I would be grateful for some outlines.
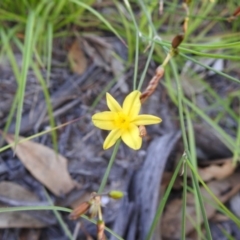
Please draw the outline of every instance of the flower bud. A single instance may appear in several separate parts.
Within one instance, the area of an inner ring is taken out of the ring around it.
[[[176,35],[172,41],[172,48],[176,49],[181,43],[183,41],[184,37],[183,35]]]
[[[146,136],[147,134],[147,133],[146,129],[144,125],[140,125],[138,128],[139,128],[139,136],[142,138]]]
[[[124,193],[120,191],[112,190],[114,191],[110,191],[108,194],[108,196],[112,198],[118,200],[116,199],[121,199],[124,195]]]
[[[81,216],[82,215],[86,213],[89,209],[91,205],[89,202],[84,202],[82,203],[71,212],[69,216],[69,219],[74,220],[75,220]]]

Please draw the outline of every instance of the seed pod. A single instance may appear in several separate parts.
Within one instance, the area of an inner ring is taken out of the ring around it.
[[[105,234],[104,233],[105,225],[104,221],[100,220],[97,222],[97,240],[105,240],[106,238]]]
[[[156,88],[158,84],[160,79],[161,79],[164,74],[164,68],[161,66],[159,66],[156,70],[156,72],[152,79],[150,81],[146,89],[141,95],[140,97],[141,103],[143,103],[152,95]]]
[[[120,191],[112,190],[114,191],[110,191],[108,194],[108,196],[112,198],[118,200],[116,199],[121,199],[124,195],[124,193]]]
[[[234,20],[239,16],[240,16],[240,6],[238,7],[237,7],[233,14],[231,14],[233,15],[229,17],[228,20],[230,22]]]
[[[173,38],[172,43],[172,48],[176,49],[181,43],[183,41],[184,37],[181,33],[180,35],[177,35]]]
[[[183,24],[183,30],[185,34],[187,32],[189,19],[190,18],[186,17]]]
[[[190,0],[184,0],[184,2],[188,5],[190,5],[192,1]]]
[[[160,79],[164,74],[164,68],[162,66],[158,66],[155,73],[156,73],[156,74]]]
[[[82,215],[86,213],[89,209],[91,205],[89,202],[84,202],[82,203],[71,212],[69,216],[69,219],[74,220],[75,220],[81,216]]]
[[[240,6],[234,11],[233,16],[236,17],[240,16]]]
[[[139,136],[142,138],[146,136],[147,134],[147,133],[146,129],[144,125],[140,125],[138,128],[139,128]]]

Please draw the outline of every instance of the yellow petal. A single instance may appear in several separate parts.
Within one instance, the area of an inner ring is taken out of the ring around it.
[[[136,91],[131,92],[125,99],[123,103],[123,112],[131,118],[133,118],[138,115],[141,107],[140,97],[141,93],[140,92],[136,90]]]
[[[135,117],[131,122],[132,123],[138,125],[148,125],[160,123],[162,120],[161,118],[151,115],[139,115]]]
[[[120,137],[121,135],[121,129],[115,129],[111,131],[108,135],[104,142],[103,146],[103,150],[104,148],[105,150],[113,146]]]
[[[122,110],[122,109],[118,102],[108,93],[106,93],[106,98],[107,104],[109,108],[112,112],[121,112]]]
[[[129,129],[128,129],[123,132],[121,137],[125,144],[131,148],[135,150],[141,149],[140,148],[142,144],[142,138],[140,136],[139,130],[137,126],[133,124],[131,124]]]
[[[92,116],[92,120],[94,125],[99,128],[105,130],[111,130],[115,128],[114,117],[115,119],[115,113],[108,111],[104,111],[106,112],[97,113]]]

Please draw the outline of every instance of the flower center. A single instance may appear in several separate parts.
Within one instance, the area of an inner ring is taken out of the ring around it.
[[[129,122],[130,124],[129,117],[127,115],[122,112],[118,112],[117,114],[116,112],[115,120],[115,124],[117,128],[126,129],[129,127]]]

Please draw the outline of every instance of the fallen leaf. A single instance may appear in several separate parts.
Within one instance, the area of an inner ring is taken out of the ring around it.
[[[236,18],[240,16],[240,6],[236,8],[232,15],[232,17],[231,15],[228,19],[229,22],[231,22],[236,19],[238,19]]]
[[[204,181],[208,181],[212,179],[223,179],[229,176],[234,172],[236,167],[233,163],[231,159],[225,159],[225,162],[221,165],[213,164],[207,167],[203,168],[199,168],[198,171],[199,174]]]
[[[61,155],[56,153],[51,149],[41,144],[30,141],[25,141],[18,144],[15,151],[17,155],[22,162],[32,175],[44,185],[52,192],[56,195],[59,196],[66,194],[74,188],[76,184],[75,183],[70,176],[67,170],[67,159]],[[9,144],[14,143],[14,135],[6,134],[5,139]],[[24,140],[24,137],[19,137],[19,140]]]
[[[216,213],[211,220],[215,222],[224,222],[230,219],[229,218],[229,217],[226,216],[220,213]]]
[[[166,206],[165,211],[162,218],[161,227],[162,236],[166,238],[177,238],[181,235],[182,219],[182,199],[174,199]],[[240,190],[240,174],[236,173],[225,179],[211,182],[207,185],[210,189],[219,200],[223,203],[227,201],[235,194]],[[211,202],[215,202],[206,190],[202,186],[201,190],[201,194],[204,200],[204,206],[206,213],[208,219],[212,218],[215,214],[216,210],[216,206],[212,206]],[[187,199],[186,216],[188,216],[195,221],[196,215],[195,203],[193,194],[187,193]],[[192,224],[188,217],[186,217],[186,235],[192,232],[196,228]],[[202,218],[200,224],[204,223]]]
[[[49,211],[30,211],[22,212],[1,213],[0,209],[0,228],[9,227],[30,227],[28,228],[35,227],[43,227],[47,225],[55,224],[56,220]],[[6,181],[2,181],[0,184],[0,201],[4,204],[6,204],[5,208],[12,206],[18,207],[19,206],[43,206],[44,202],[41,202],[35,194],[21,186],[15,183],[10,182]],[[47,201],[44,203],[48,205]]]
[[[15,183],[14,183],[7,181],[3,181],[1,182],[0,183],[0,201],[10,205],[29,205],[29,203],[35,204],[40,202],[39,198],[33,193],[27,190],[23,187]]]
[[[46,227],[46,224],[37,219],[30,215],[24,212],[15,211],[11,212],[4,212],[0,213],[0,227],[1,229],[10,228],[41,228]],[[3,207],[7,207],[5,206],[0,206],[0,208]]]
[[[74,41],[69,50],[68,55],[68,59],[70,63],[71,68],[73,72],[78,74],[80,75],[84,73],[87,67],[87,60],[85,55],[80,45],[80,40],[78,39]]]

